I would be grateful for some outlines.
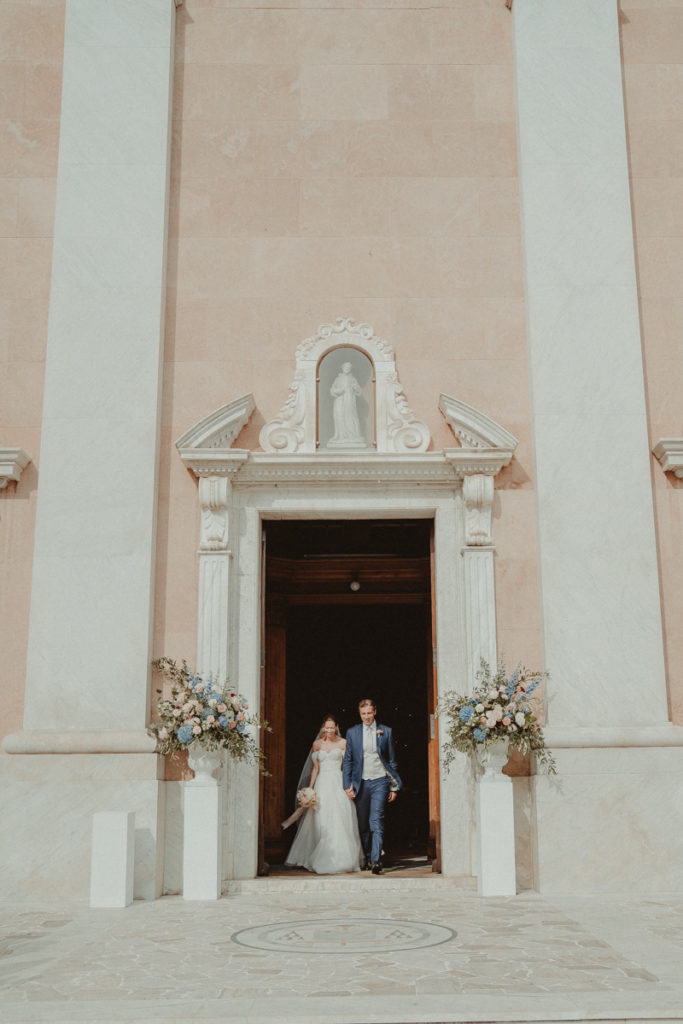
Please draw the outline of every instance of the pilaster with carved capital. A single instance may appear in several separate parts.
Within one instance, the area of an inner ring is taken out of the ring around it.
[[[472,684],[483,659],[493,666],[497,661],[494,568],[494,549],[492,535],[492,506],[494,494],[494,476],[478,473],[464,475],[462,483],[465,512],[466,545],[463,551],[465,570],[465,611],[467,638],[468,678]]]
[[[213,674],[222,680],[228,673],[228,623],[231,551],[229,545],[231,487],[229,476],[207,476],[199,478],[199,497],[201,514],[200,531],[197,665],[200,672]]]

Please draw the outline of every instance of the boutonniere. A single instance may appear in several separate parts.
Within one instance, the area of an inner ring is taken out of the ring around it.
[[[376,735],[379,737],[383,736],[384,735],[384,731],[381,729],[377,729],[376,731]]]

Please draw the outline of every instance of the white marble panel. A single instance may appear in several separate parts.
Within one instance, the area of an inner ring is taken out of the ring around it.
[[[617,2],[605,0],[525,0],[513,7],[523,236],[539,528],[540,569],[546,668],[550,670],[548,722],[568,727],[585,724],[586,708],[602,725],[665,723],[667,710],[658,578],[625,136]]]
[[[164,784],[156,778],[159,760],[156,755],[102,755],[14,755],[0,758],[0,813],[6,835],[12,835],[12,842],[3,844],[3,871],[0,876],[0,896],[5,899],[44,899],[49,902],[70,899],[88,902],[89,890],[92,815],[101,811],[135,812],[135,848],[134,893],[136,898],[153,899],[161,894],[163,862]]]
[[[541,893],[680,892],[683,887],[683,751],[680,747],[656,750],[560,751],[558,777],[538,775],[531,780],[536,816],[536,887]]]
[[[28,658],[25,727],[45,727],[47,707],[51,725],[68,731],[92,727],[95,713],[112,727],[144,728],[147,712],[156,503],[156,478],[165,280],[171,94],[175,12],[174,0],[67,0],[56,212]]]

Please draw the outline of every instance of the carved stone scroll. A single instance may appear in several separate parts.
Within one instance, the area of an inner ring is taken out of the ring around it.
[[[492,505],[494,493],[493,476],[476,473],[463,477],[463,496],[465,501],[466,515],[466,542],[468,546],[486,546],[492,544],[491,528],[492,522]]]
[[[228,551],[228,511],[229,481],[227,477],[200,477],[199,484],[199,495],[201,514],[200,539],[200,551]]]

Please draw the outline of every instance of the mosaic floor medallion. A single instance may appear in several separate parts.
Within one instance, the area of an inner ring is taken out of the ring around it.
[[[437,945],[452,940],[457,933],[444,926],[422,922],[382,919],[355,919],[310,920],[257,926],[233,933],[232,940],[242,945],[267,951],[293,952],[325,954],[385,952],[416,949]]]

